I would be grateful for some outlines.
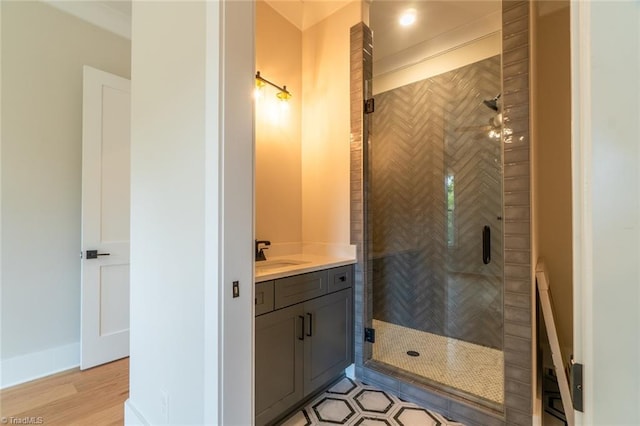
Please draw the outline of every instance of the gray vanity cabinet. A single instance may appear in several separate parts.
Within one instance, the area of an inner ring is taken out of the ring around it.
[[[303,334],[301,317],[305,314],[302,304],[298,304],[267,314],[255,317],[255,403],[256,425],[263,425],[283,413],[297,402],[303,398],[303,371],[304,341],[300,340]]]
[[[257,315],[255,319],[255,399],[256,425],[261,426],[273,421],[339,376],[353,360],[353,326],[352,311],[351,266],[337,268],[275,280],[272,286],[257,284],[256,293],[256,305],[261,305],[261,300],[268,301],[273,290],[274,310]],[[340,285],[331,287],[326,284],[334,281]],[[294,303],[279,309],[285,303]],[[266,293],[258,297],[258,291]],[[258,312],[264,312],[262,307]]]
[[[304,395],[307,396],[339,375],[351,363],[353,342],[352,335],[352,300],[351,289],[347,289],[312,300],[304,304],[306,319],[305,325],[304,358]]]

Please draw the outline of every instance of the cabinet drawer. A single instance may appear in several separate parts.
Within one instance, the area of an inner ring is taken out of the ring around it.
[[[348,265],[328,270],[328,292],[333,292],[352,287],[352,266]]]
[[[268,281],[266,282],[260,282],[255,285],[255,316],[260,315],[274,310],[274,281]]]
[[[327,270],[315,272],[279,279],[275,281],[275,309],[277,309],[295,304],[313,298],[321,296],[327,293]]]

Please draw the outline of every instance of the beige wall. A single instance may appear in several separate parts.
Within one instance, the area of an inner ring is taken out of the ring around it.
[[[571,154],[571,104],[569,14],[568,2],[564,2],[565,7],[548,10],[537,10],[536,19],[534,72],[536,76],[534,98],[534,120],[535,140],[533,145],[534,173],[534,218],[535,224],[534,253],[545,260],[549,275],[561,345],[571,351],[573,322],[572,267]]]
[[[130,74],[130,41],[98,28],[40,2],[2,2],[2,315],[2,369],[17,374],[42,374],[77,363],[80,326],[80,228],[82,104],[82,66],[87,65],[128,78]]]
[[[256,238],[271,240],[273,244],[284,243],[300,243],[302,239],[301,117],[302,95],[302,32],[280,15],[270,6],[262,0],[256,3],[256,69],[260,71],[262,76],[280,86],[285,85],[293,95],[288,104],[288,109],[283,109],[276,97],[277,89],[268,86],[262,89],[261,97],[256,100],[255,118],[256,168],[255,182]]]
[[[353,2],[333,14],[324,20],[304,31],[303,35],[302,72],[303,95],[302,134],[302,235],[304,243],[350,244],[350,200],[349,196],[350,174],[349,150],[350,140],[350,106],[349,69],[350,27],[362,20],[362,7],[359,2]]]
[[[256,67],[264,77],[280,85],[286,84],[293,96],[289,103],[289,110],[283,113],[273,101],[276,91],[268,88],[261,99],[256,102],[256,238],[270,239],[275,246],[269,254],[283,253],[276,246],[287,243],[296,243],[284,250],[300,249],[302,243],[322,243],[347,246],[350,242],[349,187],[350,99],[349,94],[349,61],[350,27],[362,20],[362,5],[358,2],[352,2],[316,24],[302,31],[281,16],[267,3],[258,0],[256,7]]]

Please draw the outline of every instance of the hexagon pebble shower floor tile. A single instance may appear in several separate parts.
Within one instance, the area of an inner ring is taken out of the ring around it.
[[[345,377],[327,391],[316,398],[302,409],[283,422],[281,426],[341,425],[358,426],[433,426],[437,425],[450,426],[463,426],[462,423],[452,421],[439,414],[404,401],[389,393]]]

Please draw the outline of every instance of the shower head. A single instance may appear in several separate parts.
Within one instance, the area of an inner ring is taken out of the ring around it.
[[[483,100],[483,104],[489,108],[497,112],[499,111],[498,101],[501,96],[501,92],[494,97],[494,98],[487,100]]]

